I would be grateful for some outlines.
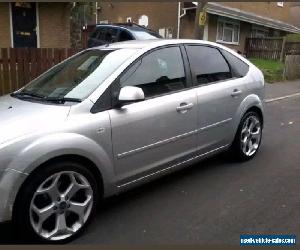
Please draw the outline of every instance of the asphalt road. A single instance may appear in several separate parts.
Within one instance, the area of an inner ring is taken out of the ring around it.
[[[300,238],[300,191],[300,96],[266,104],[266,117],[263,141],[260,151],[252,161],[244,163],[237,163],[227,160],[222,156],[207,160],[116,197],[108,199],[98,211],[96,216],[86,232],[73,244],[186,244],[209,245],[224,244],[239,245],[240,234],[295,234]],[[17,243],[14,239],[10,225],[0,225],[0,243]]]

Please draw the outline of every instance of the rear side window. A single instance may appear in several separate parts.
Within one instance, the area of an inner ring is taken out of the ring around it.
[[[133,40],[133,39],[132,35],[128,32],[124,30],[121,30],[120,33],[119,37],[119,41],[124,41]]]
[[[90,38],[92,38],[100,40],[104,40],[105,38],[105,36],[106,28],[98,28],[96,29],[91,33]]]
[[[246,76],[249,70],[249,65],[248,65],[240,59],[235,56],[229,52],[224,50],[222,50],[222,54],[223,54],[227,61],[230,65],[232,72],[233,76],[238,78]]]
[[[170,47],[156,50],[148,54],[134,64],[125,74],[121,76],[120,81],[121,87],[128,86],[134,86],[142,88],[145,94],[146,98],[160,95],[175,91],[181,90],[186,88],[186,80],[183,62],[181,54],[179,47]]]
[[[206,46],[192,45],[188,45],[190,46],[186,46],[187,52],[189,59],[192,71],[195,76],[197,85],[226,80],[232,78],[231,70],[227,62],[218,49]]]
[[[114,28],[107,28],[107,32],[106,33],[105,38],[104,40],[109,43],[116,42],[117,40],[118,29]]]

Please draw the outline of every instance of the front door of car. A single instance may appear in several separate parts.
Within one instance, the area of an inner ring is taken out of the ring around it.
[[[145,95],[145,100],[109,110],[112,129],[112,136],[115,166],[115,170],[119,184],[129,182],[147,174],[150,174],[163,168],[182,161],[191,155],[196,149],[196,136],[195,132],[197,123],[197,113],[195,107],[197,103],[196,93],[194,89],[189,89],[189,78],[186,74],[180,48],[176,46],[162,48],[153,51],[144,56],[136,62],[124,73],[113,87],[113,93],[118,93],[121,87],[130,86],[140,87],[143,91]]]
[[[219,49],[213,47],[201,45],[187,45],[186,49],[193,74],[194,84],[198,86],[196,87],[198,102],[197,108],[198,118],[198,145],[200,153],[206,153],[226,146],[232,142],[234,134],[234,128],[233,124],[234,118],[243,99],[247,91],[245,81],[244,79],[235,76],[229,63]]]

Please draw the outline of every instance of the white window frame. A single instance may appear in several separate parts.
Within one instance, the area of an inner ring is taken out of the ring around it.
[[[284,1],[278,1],[277,4],[278,7],[284,7]]]
[[[219,17],[217,21],[217,27],[216,42],[226,44],[239,45],[240,43],[240,22],[236,20],[220,17]],[[231,29],[232,31],[232,42],[225,41],[223,40],[224,36],[224,28],[226,24],[231,24],[237,26],[238,26],[238,41],[233,41],[235,36],[235,30],[234,28],[230,28],[226,27],[226,29]],[[221,23],[223,24],[222,39],[221,41],[218,36],[220,27],[220,23]]]

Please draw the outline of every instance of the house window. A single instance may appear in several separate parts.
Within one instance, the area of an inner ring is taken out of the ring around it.
[[[166,28],[165,26],[164,28],[160,28],[159,31],[159,35],[164,38],[171,39],[173,38],[172,32],[172,28],[168,27]]]
[[[217,42],[225,43],[230,44],[239,44],[240,30],[240,25],[239,21],[232,20],[223,18],[219,18],[218,20],[217,31]]]
[[[265,27],[256,25],[254,25],[252,26],[251,37],[256,38],[264,38],[269,36],[269,29]]]
[[[277,6],[282,7],[284,6],[284,2],[282,1],[278,2],[277,1]]]

